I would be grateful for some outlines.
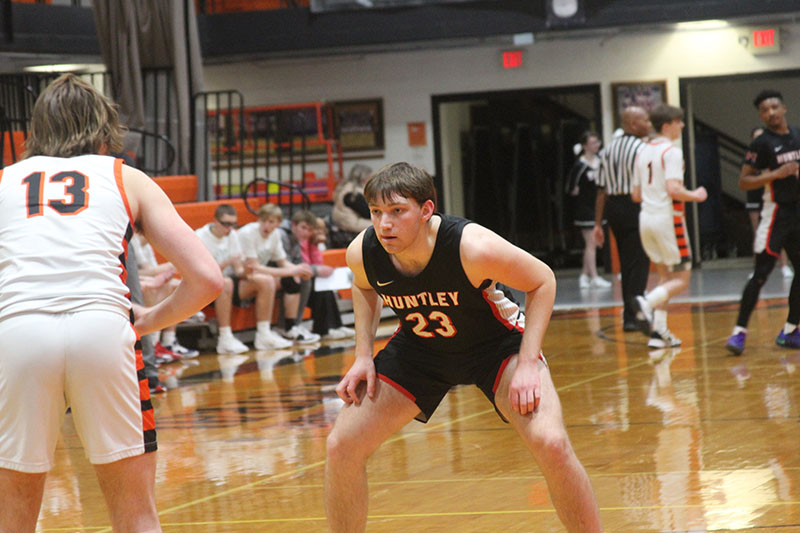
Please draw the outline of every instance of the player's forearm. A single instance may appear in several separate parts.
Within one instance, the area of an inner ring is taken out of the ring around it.
[[[739,178],[738,185],[741,190],[751,190],[760,188],[777,178],[772,171],[759,174],[748,174],[742,173]]]
[[[372,290],[368,290],[362,289],[354,285],[352,290],[353,308],[356,334],[355,339],[356,341],[355,352],[356,357],[373,358],[373,348],[377,330],[380,321],[381,309],[382,306],[377,294]]]
[[[673,200],[681,202],[689,202],[698,201],[698,198],[694,191],[690,191],[682,187],[680,189],[676,189],[672,192],[670,192],[670,196]]]
[[[519,355],[520,360],[535,361],[540,353],[544,336],[547,329],[555,300],[556,286],[555,277],[551,274],[538,288],[526,293],[525,312],[525,329]]]
[[[204,268],[198,268],[191,272],[182,272],[182,278],[177,288],[166,298],[152,307],[146,308],[142,314],[136,317],[135,327],[138,333],[142,335],[157,331],[181,321],[212,302],[219,294],[222,289],[223,279],[219,269],[212,261]]]

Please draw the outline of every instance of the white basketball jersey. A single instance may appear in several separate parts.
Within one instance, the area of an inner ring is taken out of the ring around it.
[[[125,284],[127,273],[124,266],[128,242],[132,234],[132,219],[122,183],[122,161],[108,156],[85,155],[69,158],[34,156],[5,168],[0,175],[0,320],[19,313],[39,312],[60,313],[87,310],[108,310],[129,316],[130,308],[129,291]]]
[[[667,192],[666,184],[668,179],[675,179],[683,182],[684,164],[681,149],[677,147],[668,139],[664,137],[658,137],[647,143],[638,156],[636,164],[634,182],[641,186],[643,212],[655,214],[676,214],[683,211],[683,202],[675,202]]]

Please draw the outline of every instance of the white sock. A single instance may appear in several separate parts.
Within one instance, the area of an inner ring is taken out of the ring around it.
[[[736,325],[733,329],[732,335],[736,335],[741,332],[746,334],[747,333],[747,329],[740,326]]]
[[[669,296],[667,291],[664,287],[659,285],[651,291],[645,295],[645,298],[652,308],[658,307],[659,306],[667,301]]]
[[[657,332],[662,332],[667,330],[667,311],[664,309],[655,309],[654,312],[653,330]]]
[[[228,327],[219,327],[219,337],[221,338],[225,338],[232,337],[232,329],[229,325]]]
[[[270,332],[271,326],[270,321],[269,321],[263,320],[265,321],[258,321],[256,325],[257,327],[257,334],[267,334]]]
[[[173,330],[163,330],[161,333],[161,341],[162,345],[166,347],[171,346],[175,343],[176,339],[176,332]]]
[[[786,322],[783,328],[783,333],[785,334],[789,334],[793,332],[797,327],[797,325]]]

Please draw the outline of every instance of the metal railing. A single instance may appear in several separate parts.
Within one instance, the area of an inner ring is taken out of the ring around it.
[[[290,211],[295,204],[319,201],[329,201],[333,187],[341,178],[342,171],[341,150],[333,134],[331,109],[326,104],[319,102],[271,106],[245,107],[241,93],[235,90],[205,92],[196,94],[192,108],[195,139],[192,144],[195,150],[192,159],[196,166],[193,172],[199,177],[204,199],[237,197],[257,191],[274,203],[288,206]],[[309,159],[327,166],[327,175],[317,179],[315,174],[307,171]]]
[[[142,138],[133,156],[139,168],[151,175],[160,175],[177,173],[174,167],[176,156],[176,150],[170,138],[170,129],[172,121],[171,106],[166,104],[172,91],[172,84],[169,70],[161,69],[149,69],[142,72],[143,79],[145,110],[145,128],[128,128],[132,132],[140,134]],[[27,138],[34,104],[39,94],[50,82],[61,74],[56,72],[43,73],[7,74],[0,75],[0,153],[4,153],[6,140],[11,140],[10,156],[0,163],[0,168],[5,164],[16,161],[22,156],[12,138],[21,132],[23,139]],[[105,71],[97,73],[75,73],[107,95],[111,94],[111,75]]]

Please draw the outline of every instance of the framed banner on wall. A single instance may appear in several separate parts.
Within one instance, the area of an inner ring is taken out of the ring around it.
[[[343,151],[380,150],[384,149],[384,128],[382,98],[341,101],[332,102],[335,137],[339,139]]]
[[[667,85],[665,80],[659,81],[626,82],[612,83],[611,86],[613,111],[614,129],[620,127],[620,120],[622,112],[626,107],[634,105],[642,107],[649,112],[658,105],[667,101]]]

